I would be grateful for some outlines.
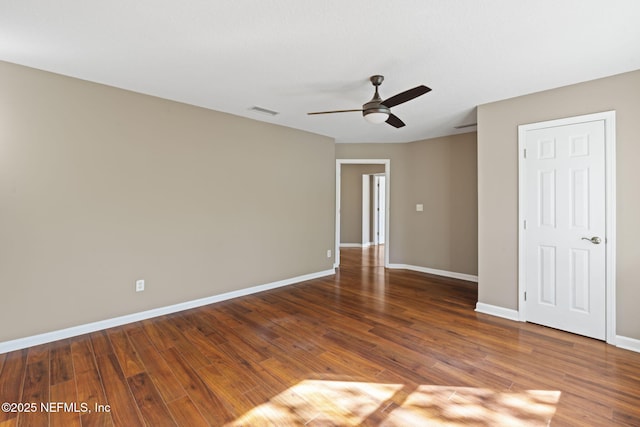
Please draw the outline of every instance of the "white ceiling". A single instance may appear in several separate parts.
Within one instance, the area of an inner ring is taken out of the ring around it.
[[[0,60],[16,63],[147,94],[330,136],[341,142],[404,142],[463,132],[454,127],[475,122],[476,105],[633,70],[640,69],[640,0],[307,0],[0,0]],[[358,112],[307,117],[310,111],[358,108],[372,97],[373,89],[368,78],[376,73],[386,76],[380,90],[382,99],[423,83],[434,90],[408,103],[393,107],[393,112],[407,124],[399,130],[385,124],[368,124]],[[251,111],[253,105],[281,112],[275,118]]]

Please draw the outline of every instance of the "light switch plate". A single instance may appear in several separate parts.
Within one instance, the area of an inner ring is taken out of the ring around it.
[[[423,204],[416,204],[416,211],[418,212],[422,212],[424,209]]]

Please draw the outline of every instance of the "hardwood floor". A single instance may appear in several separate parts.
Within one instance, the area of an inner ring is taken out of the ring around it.
[[[640,426],[640,355],[594,340],[530,324],[523,324],[476,313],[477,287],[473,283],[381,267],[381,250],[344,249],[342,265],[335,277],[328,277],[83,336],[0,355],[0,402],[22,403],[21,412],[0,412],[0,426],[148,426],[373,425],[418,426],[427,425]]]

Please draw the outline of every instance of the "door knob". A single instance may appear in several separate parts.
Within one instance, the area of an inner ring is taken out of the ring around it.
[[[596,236],[590,238],[586,237],[583,237],[582,240],[586,240],[589,241],[594,244],[600,244],[601,242],[601,238]]]

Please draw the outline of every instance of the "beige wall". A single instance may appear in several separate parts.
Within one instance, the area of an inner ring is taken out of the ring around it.
[[[367,165],[345,164],[341,166],[340,185],[341,183],[340,204],[340,243],[350,243],[363,244],[370,242],[362,242],[362,176],[365,174],[371,174],[384,172],[384,165]]]
[[[388,243],[390,247],[390,262],[472,275],[477,274],[477,226],[476,133],[467,133],[404,144],[336,144],[336,158],[342,159],[357,158],[387,158],[391,159],[390,228]],[[424,205],[424,212],[416,212],[415,207],[419,203]]]
[[[479,302],[517,310],[517,231],[517,125],[611,110],[616,110],[617,128],[617,244],[616,248],[617,264],[617,334],[640,340],[640,313],[637,309],[637,303],[640,299],[640,287],[638,283],[637,265],[640,258],[640,193],[638,189],[640,174],[638,163],[640,156],[640,70],[633,72],[484,105],[478,108],[478,140]]]
[[[160,307],[320,271],[331,269],[334,260],[326,257],[326,250],[334,248],[335,142],[330,138],[181,104],[0,62],[0,336],[0,342]],[[134,293],[134,281],[145,278],[147,291]]]

